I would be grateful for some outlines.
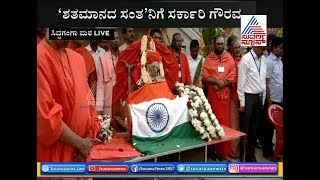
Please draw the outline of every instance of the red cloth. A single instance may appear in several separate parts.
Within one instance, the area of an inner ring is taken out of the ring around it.
[[[100,128],[100,123],[97,117],[96,112],[95,103],[88,85],[86,75],[86,71],[82,56],[66,47],[66,53],[64,53],[51,47],[46,41],[41,41],[37,47],[37,162],[67,162],[74,161],[74,156],[76,152],[76,148],[74,146],[66,144],[58,140],[62,131],[62,121],[75,133],[81,137],[88,137],[95,138]]]
[[[133,157],[142,155],[141,154],[141,153],[135,149],[131,142],[129,142],[124,138],[119,138],[115,137],[111,140],[112,141],[105,144],[101,143],[101,144],[94,145],[93,149],[91,151],[90,156],[92,160],[106,160],[110,161]]]
[[[141,51],[140,53],[141,40],[138,40],[132,44],[127,48],[123,51],[120,52],[116,67],[116,78],[117,80],[115,86],[113,87],[112,108],[113,116],[115,112],[116,112],[120,98],[124,101],[128,98],[128,72],[126,67],[121,60],[126,60],[128,64],[134,64],[135,66],[131,70],[131,77],[133,86],[140,78],[141,74],[141,63],[140,65]],[[178,78],[178,64],[172,52],[167,49],[162,44],[157,41],[154,41],[156,47],[156,51],[159,53],[162,58],[163,67],[164,67],[165,78],[171,91],[174,92],[175,84]],[[151,39],[148,35],[148,44]],[[149,45],[146,46],[149,47]]]
[[[224,68],[224,72],[218,72],[218,68],[220,60],[220,57],[215,54],[214,52],[209,55],[206,59],[203,67],[203,71],[202,78],[203,80],[208,77],[211,77],[218,80],[227,80],[230,82],[236,82],[236,72],[234,60],[228,52],[224,51],[221,55],[221,64]],[[208,93],[207,97],[210,104],[213,112],[216,116],[220,124],[224,125],[231,128],[230,111],[230,87],[225,87],[216,92],[212,84],[205,84],[208,88]],[[217,153],[222,156],[223,160],[227,156],[231,154],[231,142],[223,142],[225,143],[220,143],[216,145]]]
[[[43,39],[44,38],[40,38],[38,35],[37,37],[37,46]]]

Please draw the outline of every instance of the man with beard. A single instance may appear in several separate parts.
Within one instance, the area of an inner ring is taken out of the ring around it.
[[[114,40],[108,40],[107,43],[109,51],[102,55],[99,60],[99,65],[97,87],[97,100],[96,102],[98,114],[110,115],[111,117],[112,105],[112,100],[113,86],[115,85],[116,81],[116,68],[117,60],[119,56],[119,35],[117,31],[115,31],[114,34]]]
[[[225,49],[225,41],[223,36],[216,36],[214,39],[214,50],[206,59],[204,64],[202,77],[203,83],[207,86],[208,90],[207,98],[212,108],[213,113],[215,114],[220,124],[231,127],[230,113],[230,89],[232,85],[236,80],[236,68],[235,63],[233,59],[230,54]],[[216,150],[218,155],[224,160],[231,154],[231,142],[224,142],[216,145]]]
[[[119,47],[119,51],[123,51],[135,41],[135,29],[133,28],[122,28],[122,34],[125,41],[125,43]]]
[[[258,124],[262,123],[263,108],[264,100],[266,96],[266,73],[267,65],[266,67],[265,57],[263,56],[264,52],[267,48],[266,46],[253,46],[251,50],[243,56],[238,66],[238,86],[237,90],[240,103],[240,109],[239,107],[240,117],[240,130],[247,134],[246,139],[241,139],[240,144],[240,152],[241,160],[245,160],[247,162],[256,162],[255,152],[255,148],[257,143],[257,136]],[[245,145],[245,152],[243,152],[243,148]],[[245,158],[242,156],[245,155]]]
[[[107,40],[100,40],[98,46],[99,46],[105,50],[106,52],[109,51],[107,43]]]
[[[89,86],[92,91],[95,87],[95,86],[97,79],[96,70],[94,62],[94,60],[91,54],[83,45],[84,40],[74,40],[69,42],[68,48],[69,48],[80,54],[83,57],[86,68],[87,75],[88,81]],[[94,95],[95,98],[95,92],[92,92]]]
[[[100,123],[96,114],[96,109],[94,104],[88,107],[89,103],[88,101],[93,99],[86,79],[87,75],[83,57],[79,54],[70,49],[66,48],[68,41],[62,40],[49,40],[48,35],[46,39],[40,42],[37,47],[37,162],[69,162],[76,161],[80,156],[85,157],[89,155],[93,146],[92,139],[95,139],[100,129]]]
[[[181,36],[179,33],[175,33],[172,38],[171,47],[172,48],[171,50],[173,54],[176,58],[179,65],[179,71],[178,78],[178,82],[183,83],[186,85],[190,85],[192,84],[190,71],[188,62],[187,57],[184,53],[181,52],[181,48],[182,44],[183,41]]]

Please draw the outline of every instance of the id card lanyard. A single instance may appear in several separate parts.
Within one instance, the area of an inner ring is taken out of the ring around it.
[[[258,69],[258,66],[254,57],[252,53],[252,52],[249,53],[252,55],[253,59],[254,62],[258,71],[260,77],[260,70],[262,62],[261,61]]]
[[[221,64],[221,56],[220,58],[218,68],[218,72],[220,73],[224,72],[224,68]]]

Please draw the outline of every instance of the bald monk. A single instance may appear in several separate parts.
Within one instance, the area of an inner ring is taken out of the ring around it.
[[[206,59],[204,64],[202,78],[204,83],[208,88],[208,92],[207,97],[210,104],[213,112],[216,116],[220,124],[231,127],[230,113],[230,88],[232,84],[236,81],[236,68],[235,63],[233,59],[229,53],[224,50],[225,45],[223,36],[217,36],[214,40],[214,51]],[[224,143],[220,143],[216,145],[216,150],[219,156],[224,160],[231,154],[231,145],[229,141]]]
[[[182,41],[183,41],[181,36],[179,33],[175,33],[172,38],[171,46],[173,54],[174,54],[177,60],[179,65],[179,69],[178,80],[180,83],[184,83],[186,85],[191,85],[192,83],[190,71],[188,62],[187,57],[184,53],[181,52]]]
[[[100,124],[97,118],[95,104],[88,104],[94,100],[89,88],[86,77],[86,69],[83,57],[79,54],[67,48],[68,41],[60,40],[48,40],[48,37],[40,42],[37,47],[37,162],[70,162],[78,160],[84,160],[90,153],[93,146],[92,141],[97,135],[100,129]],[[81,156],[83,159],[79,159]]]
[[[95,90],[97,81],[97,77],[94,60],[92,54],[86,49],[84,45],[83,46],[84,41],[80,40],[74,40],[69,42],[68,48],[69,48],[80,54],[84,59],[88,81],[89,86],[92,91],[92,92],[95,96]]]

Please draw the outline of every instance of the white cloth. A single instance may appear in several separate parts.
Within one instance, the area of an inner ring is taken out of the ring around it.
[[[240,102],[240,106],[245,106],[245,97],[244,93],[258,94],[263,93],[263,105],[266,95],[266,71],[267,67],[266,64],[266,60],[264,56],[260,56],[259,60],[253,49],[244,55],[239,63],[238,68],[238,89],[237,89]],[[259,70],[260,68],[260,74],[259,72],[258,68]]]
[[[195,61],[191,56],[190,54],[188,57],[187,56],[190,72],[191,79],[193,84],[195,82],[193,82],[196,71],[202,57],[199,53],[197,57]],[[204,64],[204,59],[203,62]],[[201,79],[201,76],[200,77]]]
[[[270,54],[266,60],[267,64],[267,69],[266,78],[270,79],[269,84],[271,100],[274,102],[276,102],[281,103],[283,100],[283,64],[281,60],[282,59],[277,57],[272,53],[270,53]]]
[[[127,43],[125,43],[119,47],[119,51],[123,51],[124,50],[129,46]]]

